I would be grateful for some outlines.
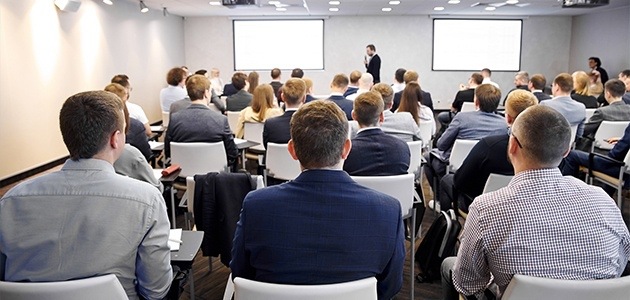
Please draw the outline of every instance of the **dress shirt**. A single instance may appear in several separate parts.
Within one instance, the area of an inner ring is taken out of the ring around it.
[[[358,89],[356,92],[347,96],[346,99],[353,101],[361,94],[366,93],[364,92],[369,92],[369,90],[363,89]]]
[[[495,86],[496,88],[500,89],[500,87],[497,83],[492,81],[490,77],[487,77],[482,80],[482,84],[491,84]]]
[[[105,274],[115,274],[131,300],[141,296],[147,299],[161,299],[167,295],[172,278],[172,270],[170,264],[170,251],[167,243],[170,227],[164,200],[158,190],[147,183],[116,174],[112,165],[105,161],[97,159],[81,159],[77,161],[67,160],[60,171],[45,175],[23,183],[10,190],[0,201],[0,279],[8,281],[62,281],[97,276]]]
[[[396,82],[391,85],[394,93],[396,93],[400,91],[404,90],[404,89],[406,85],[403,81],[403,83],[401,83]]]
[[[146,182],[154,186],[161,192],[163,192],[163,184],[155,176],[151,167],[141,152],[135,147],[129,144],[125,144],[124,150],[118,160],[114,164],[114,168],[117,173],[135,179]]]
[[[453,281],[457,290],[466,296],[476,294],[484,290],[492,278],[502,291],[515,274],[570,280],[582,280],[613,278],[621,276],[630,256],[630,234],[615,203],[601,188],[588,185],[570,176],[563,177],[557,168],[524,171],[516,174],[507,187],[480,196],[471,204],[463,232],[461,244],[453,272]]]
[[[129,117],[132,118],[139,120],[142,124],[146,124],[150,123],[142,107],[136,104],[126,101],[126,106],[128,110],[129,114]]]
[[[383,111],[384,116],[384,120],[380,128],[387,134],[395,136],[401,139],[406,142],[408,142],[421,139],[420,130],[418,126],[412,116],[409,112],[400,112],[394,113],[387,109]]]
[[[179,86],[173,86],[169,85],[169,86],[162,89],[160,93],[160,98],[161,108],[163,112],[169,112],[171,104],[174,102],[188,97],[187,93],[185,89]]]

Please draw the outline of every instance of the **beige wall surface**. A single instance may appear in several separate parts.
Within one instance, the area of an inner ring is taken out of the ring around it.
[[[124,73],[129,76],[133,87],[130,100],[142,106],[151,122],[161,119],[159,103],[159,90],[166,85],[165,74],[171,67],[184,64],[184,18],[176,16],[164,17],[161,11],[152,10],[142,15],[136,4],[117,0],[114,5],[108,6],[99,1],[84,1],[76,13],[58,11],[52,1],[32,0],[1,0],[0,5],[0,129],[0,180],[67,155],[58,127],[58,114],[63,101],[77,92],[103,89],[114,74]]]

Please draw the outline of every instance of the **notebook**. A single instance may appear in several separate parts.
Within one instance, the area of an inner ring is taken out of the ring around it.
[[[171,229],[169,234],[168,243],[169,247],[171,251],[178,251],[180,247],[181,243],[182,231],[181,227],[177,229]]]

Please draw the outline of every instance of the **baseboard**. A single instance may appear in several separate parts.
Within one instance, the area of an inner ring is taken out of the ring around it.
[[[43,172],[50,169],[62,164],[70,157],[68,156],[63,157],[45,164],[25,171],[4,179],[0,181],[0,188],[10,185],[30,177]]]

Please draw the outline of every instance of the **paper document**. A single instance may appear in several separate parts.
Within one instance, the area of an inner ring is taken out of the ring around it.
[[[182,234],[182,230],[183,229],[180,228],[176,229],[171,229],[169,234],[168,243],[169,247],[171,251],[178,251],[180,247],[181,243]]]

